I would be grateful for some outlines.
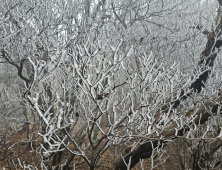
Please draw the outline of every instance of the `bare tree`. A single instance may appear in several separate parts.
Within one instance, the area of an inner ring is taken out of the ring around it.
[[[9,1],[1,0],[0,27],[0,42],[2,65],[10,65],[11,70],[15,69],[20,80],[16,83],[22,84],[16,94],[25,115],[25,123],[38,124],[36,131],[27,131],[27,139],[33,150],[35,149],[39,159],[38,164],[27,165],[18,156],[18,164],[10,164],[12,166],[47,169],[72,169],[85,162],[91,170],[95,169],[101,156],[110,148],[115,148],[115,155],[113,169],[130,169],[142,159],[151,158],[150,170],[158,164],[165,146],[168,142],[176,138],[184,138],[190,142],[191,147],[199,141],[219,141],[221,137],[220,124],[221,87],[220,63],[221,31],[222,23],[215,20],[215,13],[218,3],[209,1],[198,2],[181,0],[177,1],[160,1],[156,0],[144,1],[114,1],[61,0],[38,1],[17,0]],[[208,157],[214,157],[214,165],[219,167],[220,156],[214,155],[221,145],[219,144]],[[207,167],[193,156],[192,161],[193,169],[203,168]],[[34,149],[32,143],[37,141],[38,147]],[[6,93],[14,94],[10,87]],[[207,128],[203,128],[203,123],[207,123]],[[196,148],[192,150],[194,155]],[[78,163],[74,158],[78,157]],[[41,138],[41,142],[37,138]]]

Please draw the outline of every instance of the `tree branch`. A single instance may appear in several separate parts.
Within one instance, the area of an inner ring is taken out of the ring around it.
[[[20,63],[20,66],[14,62],[9,59],[6,55],[6,53],[4,49],[1,50],[3,58],[9,63],[17,68],[19,77],[26,82],[26,86],[28,87],[28,84],[32,81],[26,77],[22,74],[23,66],[24,63],[26,59],[22,59]]]

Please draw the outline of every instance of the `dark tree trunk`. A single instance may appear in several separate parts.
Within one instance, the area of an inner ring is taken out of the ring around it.
[[[221,40],[217,40],[215,44],[215,39],[217,39],[221,34],[221,33],[217,35],[217,33],[221,30],[222,26],[222,22],[220,22],[220,23],[216,29],[215,32],[209,32],[205,31],[204,33],[208,35],[208,41],[206,45],[205,50],[202,52],[200,60],[199,65],[204,65],[209,67],[213,67],[213,64],[216,57],[216,54],[215,54],[210,53],[215,51],[215,47],[220,48],[222,44]],[[138,163],[140,159],[150,158],[152,154],[152,148],[154,147],[158,147],[159,144],[166,144],[166,142],[165,141],[161,141],[155,140],[157,141],[152,141],[153,145],[152,147],[151,142],[146,143],[140,146],[124,158],[127,164],[129,160],[131,156],[131,164],[130,168],[132,168]],[[209,76],[210,72],[209,70],[203,73],[194,83],[192,83],[190,88],[194,90],[193,91],[198,93],[201,92],[202,88],[204,88],[204,84]],[[197,116],[194,123],[198,124],[200,119],[201,124],[205,123],[208,119],[210,115],[207,111],[206,111],[204,106],[200,107],[196,114]],[[115,170],[127,170],[127,168],[122,158],[120,158],[117,162],[115,166]],[[167,131],[167,129],[161,133],[160,136],[164,136],[166,138],[172,137],[172,139],[174,138],[175,130]],[[206,103],[206,107],[207,106],[213,107],[212,111],[213,113],[217,113],[218,105],[214,105],[213,103]],[[188,126],[178,132],[178,136],[182,136],[189,130]],[[180,101],[178,99],[174,104],[174,108],[176,108],[180,105]],[[183,97],[182,100],[186,99],[188,97]],[[222,100],[222,96],[219,100],[220,101]],[[171,127],[173,130],[174,128],[172,128],[173,125]]]

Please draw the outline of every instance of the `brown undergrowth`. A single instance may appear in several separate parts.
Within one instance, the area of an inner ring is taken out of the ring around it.
[[[34,137],[35,140],[31,143],[27,141],[26,132],[18,132],[11,135],[4,139],[1,139],[0,154],[0,169],[24,169],[19,166],[20,163],[24,168],[24,166],[30,165],[35,166],[40,168],[40,162],[41,158],[39,152],[39,143],[42,143],[42,138],[36,135]],[[172,149],[172,147],[168,147],[164,148],[167,150],[167,154],[165,153],[161,159],[154,162],[157,166],[152,170],[162,170],[164,169],[179,170],[181,165],[177,164],[179,160]],[[115,153],[115,147],[110,147],[101,157],[98,162],[94,170],[112,170],[114,165]],[[76,170],[88,170],[89,168],[87,164],[79,157],[75,157],[71,164],[74,165]],[[143,162],[143,169],[146,170],[150,169],[151,163],[151,159],[144,159]],[[117,152],[124,155],[128,147],[120,147]],[[45,165],[49,168],[51,163],[51,159],[47,159],[49,160],[44,160]],[[141,170],[141,166],[139,163],[132,170]],[[68,157],[69,153],[65,150],[63,157],[66,158]],[[86,155],[90,155],[90,150],[86,151]],[[77,163],[82,162],[81,165]],[[116,160],[120,157],[118,156]],[[18,160],[19,157],[20,162]]]

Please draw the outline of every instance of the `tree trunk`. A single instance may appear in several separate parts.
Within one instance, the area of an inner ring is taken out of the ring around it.
[[[220,22],[220,23],[216,29],[215,32],[205,32],[207,31],[203,32],[208,35],[208,41],[206,45],[205,49],[201,54],[199,65],[203,65],[207,66],[212,67],[217,54],[213,54],[211,53],[215,51],[215,47],[219,48],[222,44],[222,41],[218,38],[221,34],[222,33],[217,34],[219,33],[222,27],[222,22]],[[140,159],[150,158],[152,154],[152,148],[158,147],[158,144],[166,144],[166,142],[165,141],[161,141],[155,140],[156,141],[152,141],[146,143],[140,146],[124,158],[126,162],[127,163],[128,163],[130,158],[131,158],[131,164],[130,168],[132,168],[138,163]],[[210,72],[209,70],[203,73],[194,83],[192,83],[190,88],[195,92],[201,92],[201,91],[204,86],[204,84],[209,76]],[[198,124],[200,122],[202,124],[206,122],[211,114],[210,115],[202,104],[196,114],[197,116],[194,123]],[[115,170],[127,170],[127,168],[122,158],[119,158],[115,167]],[[170,137],[174,138],[175,130],[167,131],[167,129],[161,133],[160,136],[164,136],[166,138],[170,138]],[[213,107],[212,111],[213,113],[217,113],[218,105],[216,105],[208,101],[204,105],[208,107]],[[189,130],[188,126],[178,132],[178,136],[182,136]],[[180,101],[178,99],[174,104],[174,108],[176,108],[180,105]],[[218,101],[218,102],[222,102],[222,97],[220,97]],[[187,98],[188,97],[184,97],[183,100]],[[152,147],[151,142],[154,143]],[[215,44],[215,39],[217,39],[216,43]],[[172,128],[173,124],[171,127]]]

